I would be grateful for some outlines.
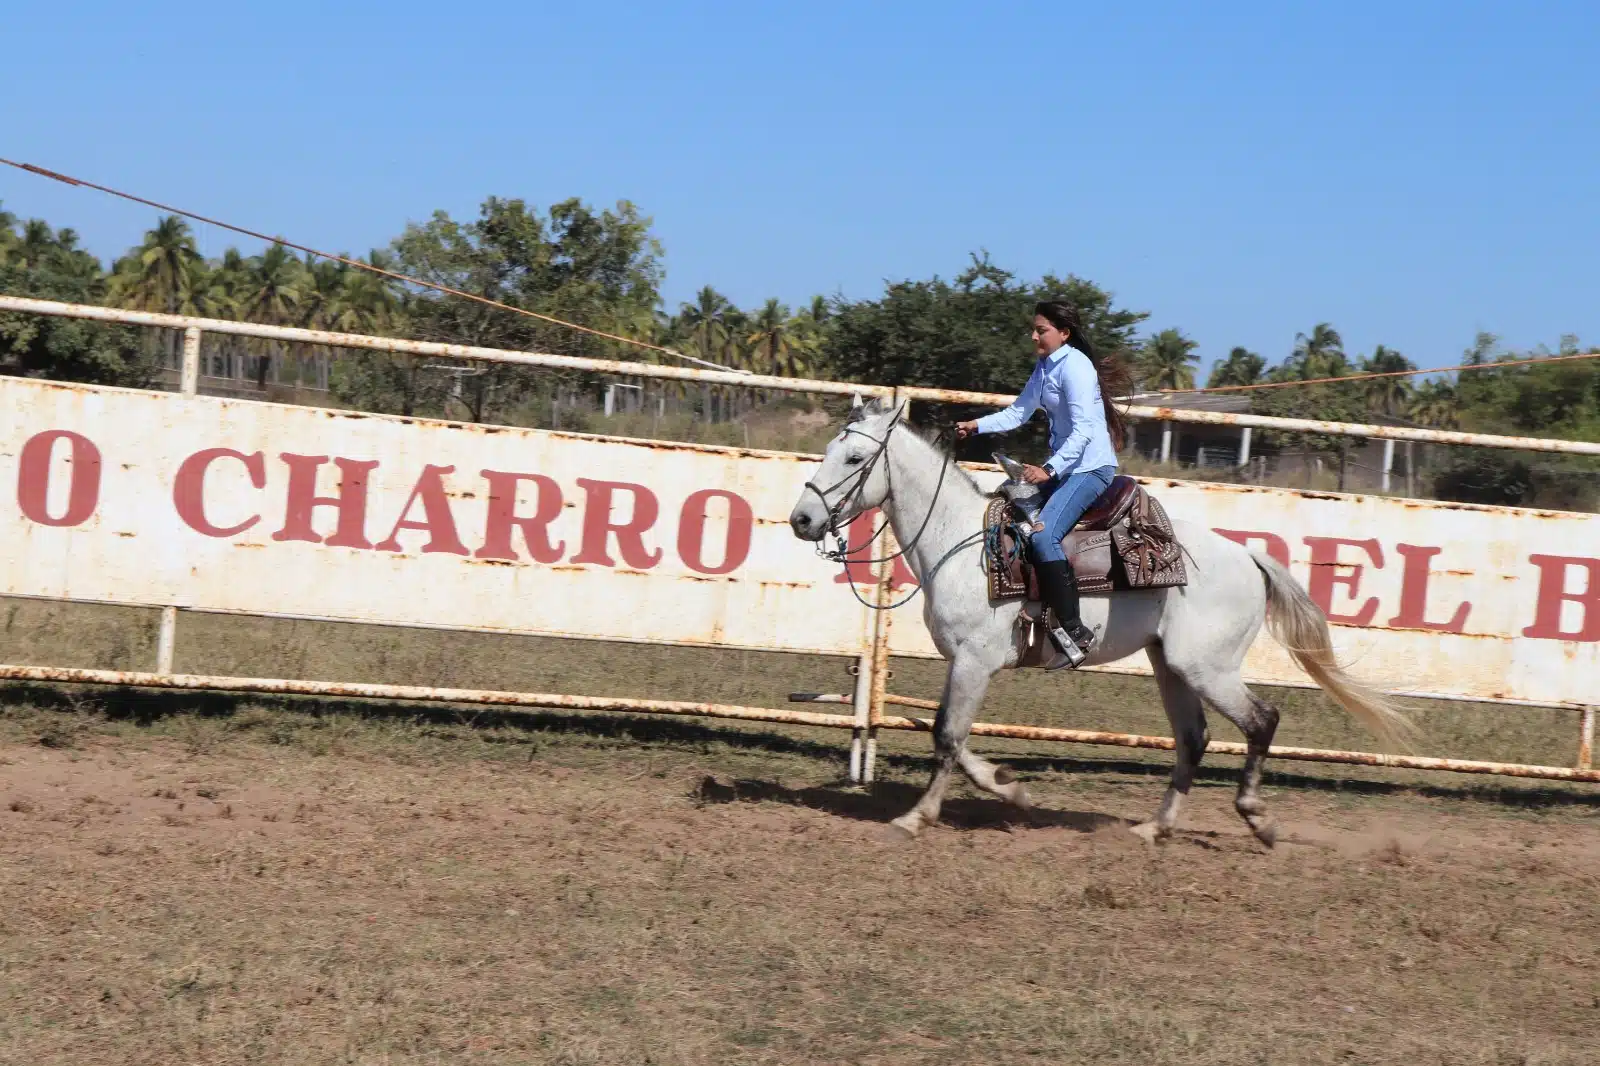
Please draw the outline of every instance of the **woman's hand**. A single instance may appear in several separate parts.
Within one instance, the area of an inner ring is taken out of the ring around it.
[[[974,419],[969,421],[958,421],[954,428],[957,441],[964,440],[977,433],[977,423]]]
[[[1041,484],[1050,480],[1051,476],[1049,472],[1041,467],[1029,464],[1023,466],[1023,479],[1030,484]]]

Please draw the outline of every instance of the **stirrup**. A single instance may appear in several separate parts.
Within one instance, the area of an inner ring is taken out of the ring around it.
[[[1086,661],[1088,648],[1093,643],[1094,635],[1079,624],[1077,628],[1080,635],[1079,640],[1069,636],[1065,629],[1058,626],[1050,629],[1049,634],[1059,653],[1056,659],[1046,664],[1045,669],[1051,671],[1067,668],[1077,668]]]

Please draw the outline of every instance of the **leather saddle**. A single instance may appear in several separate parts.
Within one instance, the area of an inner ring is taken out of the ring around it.
[[[1061,542],[1073,569],[1079,591],[1086,594],[1186,585],[1183,551],[1162,505],[1133,478],[1119,474]],[[991,602],[1021,599],[1036,603],[1042,599],[1027,547],[1030,529],[1005,495],[998,493],[987,502],[984,519],[986,549],[985,560]]]

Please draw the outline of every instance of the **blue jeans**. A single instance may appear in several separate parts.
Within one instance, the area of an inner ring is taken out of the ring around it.
[[[1031,533],[1030,542],[1035,562],[1067,560],[1060,543],[1082,516],[1109,487],[1116,472],[1116,467],[1108,466],[1090,470],[1081,470],[1070,474],[1061,482],[1053,478],[1042,486],[1048,497],[1039,515],[1044,530]]]

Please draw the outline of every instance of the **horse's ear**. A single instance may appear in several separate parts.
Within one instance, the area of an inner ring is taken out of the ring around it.
[[[869,412],[867,406],[864,402],[860,393],[853,393],[851,407],[847,419],[848,423],[858,422],[866,418]]]

